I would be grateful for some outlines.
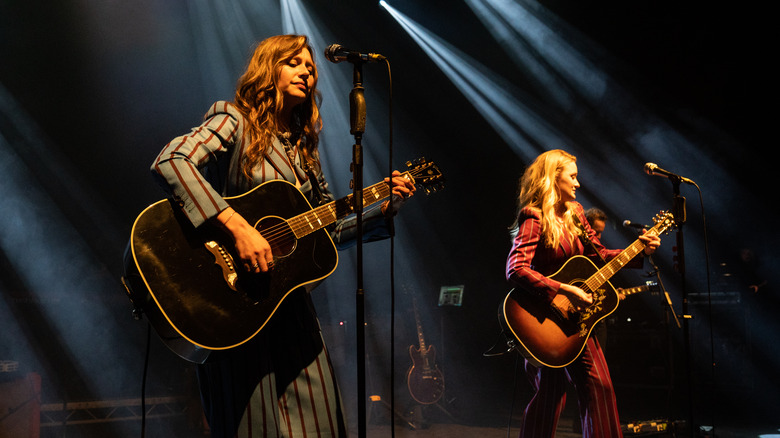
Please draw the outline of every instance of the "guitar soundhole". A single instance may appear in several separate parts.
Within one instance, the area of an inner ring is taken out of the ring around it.
[[[280,217],[270,216],[262,219],[257,223],[255,227],[268,242],[270,244],[274,258],[285,257],[291,254],[294,250],[297,244],[297,240],[287,221]]]

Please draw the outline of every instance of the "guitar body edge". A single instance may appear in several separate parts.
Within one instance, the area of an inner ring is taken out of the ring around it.
[[[538,367],[562,368],[576,360],[582,352],[595,325],[617,309],[619,301],[618,295],[613,286],[607,281],[597,291],[591,291],[594,301],[583,313],[562,311],[524,291],[519,289],[512,289],[506,296],[500,308],[499,319],[502,326],[509,329],[517,343],[515,347],[529,362]],[[560,282],[578,286],[598,270],[591,260],[583,256],[573,256],[557,272],[549,277]]]
[[[435,364],[435,350],[433,345],[428,346],[425,353],[413,345],[409,349],[410,355],[412,359],[412,363],[407,372],[407,387],[412,398],[419,403],[424,405],[428,405],[437,403],[443,395],[445,386],[444,376]],[[426,360],[428,361],[428,366],[425,366]]]
[[[253,274],[237,271],[237,287],[231,288],[222,277],[222,270],[211,253],[203,249],[205,240],[226,240],[222,233],[207,226],[196,230],[182,213],[174,209],[169,200],[165,199],[148,206],[134,222],[130,242],[132,259],[124,262],[129,279],[135,274],[133,300],[144,312],[160,338],[174,353],[191,362],[203,363],[211,351],[231,349],[247,342],[262,330],[287,296],[296,289],[303,287],[309,292],[337,269],[338,256],[336,247],[325,229],[320,229],[297,240],[293,251],[280,257],[275,253],[275,266],[269,273]],[[289,218],[312,208],[301,192],[287,181],[271,180],[240,196],[224,198],[251,224],[256,224],[266,216]],[[256,205],[276,206],[291,205],[283,211],[263,212]],[[258,202],[259,197],[268,198],[263,202]]]
[[[573,362],[579,355],[584,347],[584,341],[579,351],[573,352],[574,345],[567,342],[568,336],[559,331],[559,327],[549,319],[540,321],[532,316],[522,305],[518,305],[514,298],[524,292],[512,289],[506,296],[499,311],[499,321],[502,327],[510,331],[515,341],[514,348],[529,362],[536,367],[562,368]],[[564,349],[563,354],[552,354],[548,351],[551,344],[557,346],[556,350]],[[530,333],[535,332],[543,334],[543,339],[533,338],[529,339]]]

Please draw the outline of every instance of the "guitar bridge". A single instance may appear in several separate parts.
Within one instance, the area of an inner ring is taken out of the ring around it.
[[[207,241],[204,245],[209,252],[211,252],[215,259],[215,263],[220,267],[222,274],[224,280],[233,291],[237,291],[236,285],[238,278],[238,276],[232,255],[221,245],[215,241]]]

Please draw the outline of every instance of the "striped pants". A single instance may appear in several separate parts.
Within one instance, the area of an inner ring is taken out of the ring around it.
[[[579,410],[584,438],[599,437],[622,437],[614,391],[606,362],[598,341],[590,337],[580,357],[571,364],[564,368],[535,367],[526,361],[525,366],[526,374],[534,389],[535,393],[525,410],[520,437],[533,438],[554,437],[560,415],[565,405],[567,381],[573,383],[578,399]]]
[[[341,399],[312,305],[305,291],[295,291],[285,300],[266,327],[250,341],[243,345],[223,352],[214,359],[198,367],[198,376],[204,408],[213,438],[306,438],[310,437],[339,438],[346,437],[346,427]]]

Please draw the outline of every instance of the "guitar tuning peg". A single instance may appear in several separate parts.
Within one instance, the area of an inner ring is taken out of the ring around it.
[[[425,157],[419,157],[406,163],[407,167],[418,166],[419,166],[426,163],[426,161]]]

